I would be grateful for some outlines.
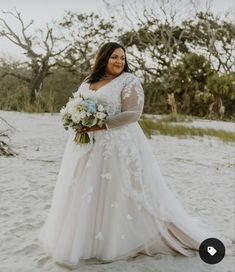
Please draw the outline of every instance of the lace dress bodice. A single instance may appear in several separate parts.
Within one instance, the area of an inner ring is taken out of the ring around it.
[[[105,124],[108,129],[114,128],[125,125],[138,120],[143,110],[144,100],[144,92],[140,82],[139,78],[128,72],[123,72],[122,74],[106,84],[95,91],[90,89],[90,84],[84,81],[80,86],[77,92],[81,93],[84,98],[89,98],[93,99],[97,102],[102,103],[106,108],[109,116],[107,119]]]

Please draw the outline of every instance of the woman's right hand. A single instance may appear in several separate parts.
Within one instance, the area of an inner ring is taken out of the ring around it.
[[[97,126],[94,126],[90,128],[88,127],[83,127],[81,130],[77,131],[83,133],[88,132],[97,131],[106,129],[106,127],[105,126],[101,127],[100,128],[97,124]]]

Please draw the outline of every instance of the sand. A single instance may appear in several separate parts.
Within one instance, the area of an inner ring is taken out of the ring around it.
[[[0,111],[0,115],[17,129],[11,133],[11,142],[13,149],[20,154],[16,157],[0,157],[0,254],[0,272],[35,272],[39,271],[60,272],[70,270],[56,264],[52,258],[46,255],[37,240],[37,236],[49,210],[59,168],[68,134],[62,127],[59,114],[35,114]],[[229,241],[233,243],[227,250],[232,252],[234,244],[234,211],[235,175],[234,171],[235,155],[235,143],[225,143],[215,138],[202,137],[183,138],[155,135],[149,140],[153,149],[167,183],[174,192],[188,212],[194,216],[199,216],[202,220],[227,237]],[[198,255],[194,257],[170,256],[159,254],[153,257],[143,255],[131,260],[124,260],[106,264],[98,263],[95,259],[80,263],[80,268],[72,271],[107,271],[111,272],[124,271],[136,272],[140,271],[151,272],[180,272],[184,271],[201,272],[211,271],[220,272],[234,272],[234,259],[230,252],[219,264],[211,265],[204,263]],[[197,120],[192,123],[193,126],[210,127],[231,131],[235,130],[234,123],[214,121]]]

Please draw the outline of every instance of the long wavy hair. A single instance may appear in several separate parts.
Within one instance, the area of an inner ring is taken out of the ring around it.
[[[90,74],[86,77],[85,81],[89,83],[93,83],[99,81],[105,74],[105,69],[109,59],[115,49],[120,48],[122,48],[125,54],[125,63],[123,71],[127,72],[131,72],[129,68],[126,56],[126,51],[124,47],[120,44],[115,42],[109,42],[102,45],[97,54],[96,58],[95,63]]]

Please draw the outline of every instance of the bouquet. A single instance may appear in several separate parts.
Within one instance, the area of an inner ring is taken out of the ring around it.
[[[81,132],[82,128],[87,127],[92,128],[90,127],[97,126],[102,127],[107,116],[107,112],[102,104],[98,103],[90,97],[85,97],[80,93],[74,93],[72,98],[70,98],[66,105],[60,109],[60,114],[62,115],[62,119],[63,125],[66,130],[70,127],[74,129],[76,133],[74,139],[77,144],[85,144],[90,142],[89,136],[87,132]]]

